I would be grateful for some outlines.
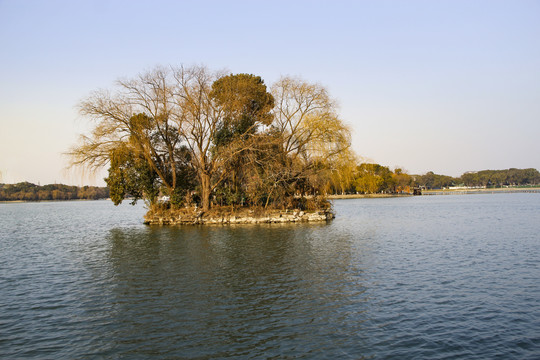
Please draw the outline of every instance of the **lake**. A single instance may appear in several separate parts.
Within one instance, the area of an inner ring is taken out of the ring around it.
[[[108,201],[49,202],[0,204],[0,358],[76,359],[81,358],[134,359],[282,359],[540,359],[540,194],[496,194],[492,195],[435,196],[376,199],[335,200],[336,219],[326,224],[291,224],[173,227],[150,227],[142,225],[143,205],[115,207]]]

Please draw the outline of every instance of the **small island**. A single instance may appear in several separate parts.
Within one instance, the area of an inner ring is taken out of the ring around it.
[[[94,92],[78,105],[81,115],[94,121],[95,126],[90,135],[82,135],[79,142],[69,153],[73,164],[93,170],[108,166],[107,183],[112,201],[118,205],[128,196],[134,201],[144,200],[148,208],[144,222],[148,224],[204,224],[259,223],[325,221],[335,217],[326,196],[332,178],[353,158],[350,131],[339,117],[336,104],[323,86],[292,77],[282,77],[268,89],[261,77],[249,74],[228,74],[212,71],[203,66],[183,67],[173,68],[158,67],[133,79],[119,80],[114,91],[104,90]]]
[[[328,221],[334,219],[334,214],[330,208],[313,211],[305,211],[297,209],[291,210],[284,210],[253,208],[246,208],[234,209],[231,207],[218,207],[206,212],[196,209],[158,210],[154,209],[148,212],[145,216],[144,223],[148,225],[220,225],[243,224],[258,224],[315,222]]]

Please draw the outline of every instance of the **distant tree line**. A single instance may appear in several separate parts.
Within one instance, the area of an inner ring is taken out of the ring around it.
[[[58,200],[67,200],[86,199],[90,200],[105,199],[109,197],[109,189],[106,187],[84,186],[83,187],[71,186],[60,184],[51,184],[41,186],[26,182],[14,184],[0,184],[0,201],[35,201]]]
[[[415,182],[417,186],[421,186],[430,189],[437,189],[454,186],[494,188],[508,186],[531,186],[540,184],[540,172],[533,168],[523,169],[512,168],[504,170],[484,170],[476,172],[467,172],[458,177],[454,178],[449,176],[435,174],[432,172],[419,176],[415,176]]]
[[[327,185],[327,191],[332,194],[358,193],[363,194],[388,193],[410,193],[414,188],[437,189],[460,186],[469,187],[485,187],[524,186],[540,185],[540,172],[532,168],[526,169],[486,170],[475,172],[468,172],[458,177],[436,174],[431,171],[423,175],[410,175],[400,168],[392,170],[388,167],[377,164],[365,163],[359,165],[351,164],[339,167]]]
[[[433,189],[440,189],[456,186],[493,188],[508,186],[527,186],[540,185],[540,172],[532,168],[527,169],[487,170],[465,173],[459,177],[454,177],[436,174],[431,171],[423,175],[410,175],[400,168],[392,170],[389,167],[370,163],[363,163],[359,165],[337,168],[326,167],[326,177],[320,177],[327,182],[318,189],[330,194],[345,194],[410,193],[414,188]],[[0,201],[33,201],[86,199],[93,200],[109,198],[109,187],[85,186],[81,187],[58,184],[52,184],[40,186],[29,182],[22,182],[15,184],[0,184]],[[305,195],[316,195],[315,189],[311,189]],[[133,197],[138,194],[125,193],[125,197]],[[225,200],[225,204],[230,204],[232,200]],[[222,193],[218,196],[225,197]]]
[[[511,168],[506,170],[486,170],[475,172],[469,172],[464,174],[459,178],[457,179],[459,184],[463,184],[466,186],[479,186],[492,187],[513,186],[540,185],[540,172],[534,168],[522,169]]]

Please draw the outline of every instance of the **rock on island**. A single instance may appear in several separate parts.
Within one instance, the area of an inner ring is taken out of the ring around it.
[[[191,225],[214,224],[218,225],[239,224],[285,223],[300,222],[319,222],[332,220],[335,216],[331,210],[324,210],[308,212],[296,209],[294,210],[271,210],[262,212],[254,210],[236,211],[212,211],[206,212],[193,210],[189,211],[184,209],[176,211],[149,211],[145,216],[144,223],[150,225]]]

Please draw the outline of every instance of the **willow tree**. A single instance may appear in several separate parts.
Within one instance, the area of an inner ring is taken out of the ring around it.
[[[378,193],[384,191],[393,190],[393,183],[392,172],[388,167],[377,164],[369,163],[361,163],[357,168],[356,178],[355,182],[356,190],[361,193],[370,194]]]
[[[272,124],[275,130],[282,136],[282,151],[287,159],[287,167],[283,169],[281,179],[286,182],[295,182],[301,188],[307,186],[323,188],[329,181],[322,178],[327,171],[350,147],[350,131],[338,116],[337,106],[324,87],[318,84],[309,83],[301,79],[289,77],[283,77],[272,86],[272,93],[275,99],[274,120]]]
[[[354,152],[350,148],[332,157],[333,161],[327,163],[325,178],[327,179],[326,192],[331,191],[335,194],[343,194],[354,189],[357,170],[358,158]]]

